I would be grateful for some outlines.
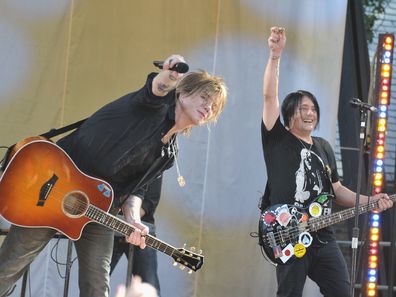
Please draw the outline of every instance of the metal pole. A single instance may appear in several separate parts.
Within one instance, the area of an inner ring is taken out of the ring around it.
[[[390,240],[390,251],[389,249],[390,254],[390,258],[389,263],[390,263],[389,268],[389,276],[388,287],[389,285],[388,292],[388,297],[392,297],[393,295],[393,289],[394,277],[394,270],[395,264],[394,266],[395,256],[395,242],[396,222],[395,218],[396,212],[396,208],[394,207],[391,209],[393,210],[391,214],[391,221],[390,225],[392,230]]]
[[[127,288],[130,284],[132,279],[132,277],[133,263],[134,247],[132,244],[129,244],[128,260],[127,273],[126,280],[126,284]]]
[[[21,293],[21,297],[25,297],[26,292],[27,282],[29,271],[29,265],[27,269],[25,272],[24,271],[22,282]]]
[[[358,220],[360,195],[363,164],[364,142],[366,134],[367,111],[363,108],[360,108],[360,144],[359,148],[358,171],[356,193],[355,209],[354,226],[352,230],[352,244],[351,242],[352,254],[351,273],[351,277],[350,296],[353,297],[354,293],[356,278],[357,253],[359,234]]]
[[[68,296],[69,283],[70,277],[70,273],[72,264],[71,260],[72,254],[72,242],[69,238],[68,242],[67,255],[66,266],[65,277],[64,288],[64,292],[63,296],[66,297]]]

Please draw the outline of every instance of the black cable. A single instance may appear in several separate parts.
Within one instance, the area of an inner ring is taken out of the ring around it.
[[[29,296],[32,297],[31,286],[30,269],[29,271],[28,269],[28,275],[29,289]]]
[[[13,285],[12,289],[11,287],[10,289],[7,293],[6,296],[10,296],[14,291],[16,287],[16,285]]]
[[[60,267],[58,266],[63,265],[67,265],[63,263],[61,263],[57,260],[58,256],[57,251],[58,251],[58,247],[60,239],[61,238],[58,238],[54,246],[52,247],[50,255],[52,260],[56,263],[57,271],[60,278],[64,279],[66,277],[61,274]],[[55,249],[55,255],[53,254],[54,252]]]
[[[65,279],[66,277],[66,275],[62,275],[61,271],[60,270],[60,266],[65,266],[68,264],[66,263],[62,263],[58,261],[58,249],[59,243],[61,238],[58,238],[57,241],[53,247],[52,247],[50,255],[55,264],[56,262],[58,274],[61,277],[59,278]],[[77,256],[71,261],[70,266],[71,268],[73,264],[77,258]],[[54,249],[55,251],[55,256],[54,253]]]

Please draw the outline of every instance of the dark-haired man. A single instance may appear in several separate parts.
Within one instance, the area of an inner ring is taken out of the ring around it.
[[[354,206],[356,194],[341,184],[338,177],[334,153],[328,142],[322,138],[311,136],[320,119],[320,110],[315,96],[307,91],[300,90],[287,95],[282,104],[281,110],[284,124],[280,122],[280,106],[278,96],[278,87],[279,65],[282,52],[286,42],[285,28],[273,27],[268,42],[270,53],[263,80],[263,98],[264,102],[262,120],[262,143],[268,178],[266,190],[263,200],[263,208],[277,204],[290,204],[302,207],[308,207],[320,193],[333,193],[337,204],[350,207]],[[276,269],[278,285],[277,296],[282,297],[296,297],[301,296],[305,282],[307,276],[317,283],[322,294],[327,297],[334,296],[349,297],[349,276],[345,261],[336,243],[331,228],[325,228],[318,231],[318,237],[323,243],[319,245],[314,242],[307,251],[305,256],[288,265],[278,265]],[[386,194],[381,193],[370,198],[379,201],[379,210],[384,210],[392,206],[392,202]],[[361,195],[361,204],[367,203],[369,197]],[[331,212],[331,204],[327,210]]]

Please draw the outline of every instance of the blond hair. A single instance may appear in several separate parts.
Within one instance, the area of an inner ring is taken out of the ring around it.
[[[213,100],[212,109],[212,114],[208,120],[209,121],[216,122],[223,110],[227,99],[227,88],[225,84],[224,79],[218,76],[211,75],[205,71],[200,70],[195,72],[190,72],[184,76],[178,84],[176,88],[176,98],[179,98],[180,94],[188,96],[193,95],[197,93],[203,93],[207,96]]]

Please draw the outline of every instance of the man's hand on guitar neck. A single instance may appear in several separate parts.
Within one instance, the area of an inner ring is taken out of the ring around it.
[[[340,181],[332,184],[336,198],[335,202],[340,205],[346,207],[354,207],[356,200],[356,193],[343,185],[342,185]],[[363,205],[369,203],[374,202],[378,200],[378,211],[383,211],[393,206],[393,202],[386,193],[379,193],[370,197],[364,195],[360,195],[359,205]]]
[[[149,229],[148,227],[141,223],[141,209],[142,199],[137,196],[132,195],[127,198],[123,204],[122,209],[124,216],[126,221],[134,226],[135,230],[130,236],[126,238],[126,241],[134,245],[140,246],[142,249],[146,247],[145,241],[145,237],[148,233]]]
[[[380,212],[392,207],[393,206],[393,202],[386,193],[378,193],[370,198],[371,201],[378,201],[378,209],[376,210],[380,211]]]

